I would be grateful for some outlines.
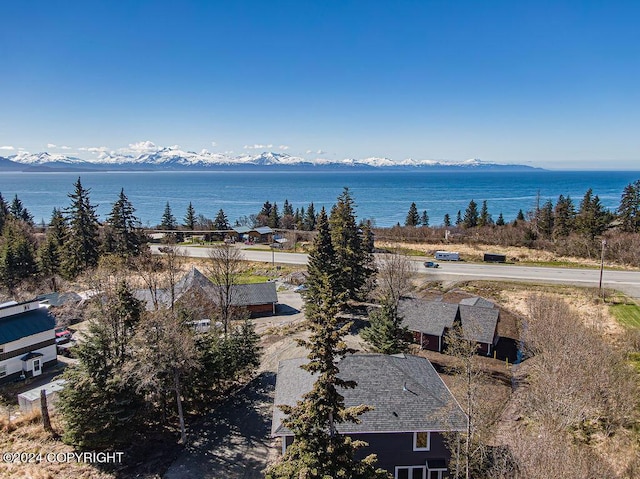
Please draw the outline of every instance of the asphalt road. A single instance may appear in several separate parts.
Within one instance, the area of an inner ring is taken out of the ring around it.
[[[600,273],[599,269],[520,266],[501,264],[480,264],[460,262],[439,262],[440,267],[436,269],[423,267],[423,263],[427,258],[413,260],[416,265],[417,272],[428,276],[435,281],[487,280],[521,282],[528,282],[542,284],[559,284],[592,287],[598,287]],[[603,287],[621,291],[634,298],[640,299],[640,271],[625,271],[609,270],[605,268],[603,276]],[[307,263],[307,255],[299,253],[288,253],[275,251],[257,251],[244,249],[243,254],[247,260],[258,262],[274,262],[278,264],[298,264],[303,265]],[[199,247],[181,247],[185,256],[207,258],[207,248]],[[157,251],[158,245],[151,245],[153,252]]]

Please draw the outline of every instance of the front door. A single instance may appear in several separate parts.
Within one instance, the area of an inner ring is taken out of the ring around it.
[[[41,374],[41,360],[39,359],[34,359],[33,362],[33,376],[37,376]]]

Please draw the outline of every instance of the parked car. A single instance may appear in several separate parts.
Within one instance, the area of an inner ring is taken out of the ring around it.
[[[439,268],[439,264],[431,261],[428,261],[424,263],[424,266],[427,268]]]
[[[301,292],[309,290],[306,284],[302,284],[302,285],[297,286],[292,290],[295,292]]]
[[[55,330],[56,342],[58,343],[62,342],[66,342],[70,340],[72,336],[72,332],[67,328],[58,328]]]

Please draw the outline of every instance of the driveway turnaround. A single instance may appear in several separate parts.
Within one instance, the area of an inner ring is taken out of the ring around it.
[[[264,477],[263,468],[276,457],[277,448],[272,446],[270,433],[275,374],[271,372],[263,372],[243,389],[227,399],[214,411],[205,415],[198,423],[188,431],[189,444],[164,475],[164,479],[189,479],[193,478],[212,479],[260,479]]]

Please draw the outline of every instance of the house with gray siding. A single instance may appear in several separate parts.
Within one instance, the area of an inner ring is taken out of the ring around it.
[[[391,473],[395,479],[432,478],[441,479],[445,477],[451,453],[445,445],[444,432],[465,431],[467,421],[466,416],[453,396],[433,367],[427,359],[409,355],[355,354],[346,357],[339,362],[340,377],[345,380],[354,380],[358,385],[353,389],[339,389],[348,407],[364,404],[374,408],[362,414],[360,424],[345,423],[336,425],[338,432],[365,441],[368,445],[358,451],[360,459],[374,452],[378,458],[377,465]],[[272,424],[272,437],[281,437],[283,454],[295,439],[293,433],[283,425],[284,414],[278,405],[294,405],[311,389],[316,378],[299,366],[308,362],[308,358],[296,358],[280,362],[277,376]]]

